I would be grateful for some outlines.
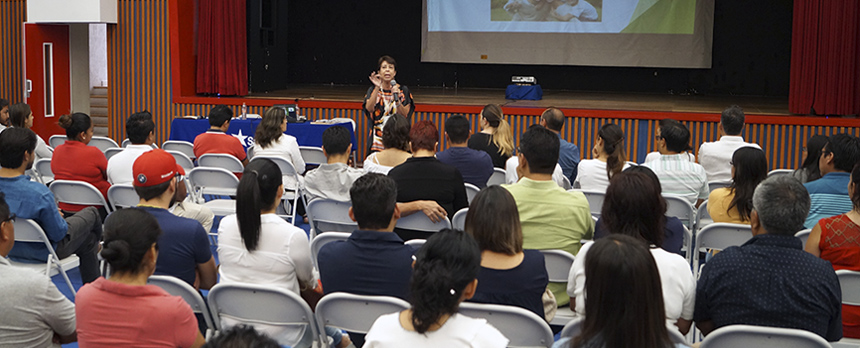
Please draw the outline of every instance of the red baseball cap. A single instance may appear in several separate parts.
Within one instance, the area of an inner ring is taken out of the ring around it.
[[[177,164],[173,156],[169,153],[160,149],[154,149],[143,154],[136,159],[133,165],[134,186],[141,187],[147,187],[161,184],[170,181],[176,174],[185,175],[183,168]]]

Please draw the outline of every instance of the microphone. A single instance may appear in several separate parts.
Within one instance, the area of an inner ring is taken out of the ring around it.
[[[400,101],[399,94],[395,92],[393,93],[393,97],[396,103],[399,103]],[[397,84],[395,80],[393,78],[390,83],[391,88],[393,89]]]

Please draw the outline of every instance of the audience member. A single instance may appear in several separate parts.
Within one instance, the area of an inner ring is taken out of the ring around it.
[[[411,93],[407,87],[396,83],[394,79],[396,75],[396,61],[391,57],[386,55],[379,58],[377,67],[377,71],[372,72],[368,79],[374,85],[369,88],[365,96],[362,110],[364,114],[373,124],[371,137],[370,152],[381,151],[388,147],[383,145],[383,130],[389,117],[399,115],[409,120],[414,112],[414,104]]]
[[[806,243],[805,250],[812,254],[830,262],[835,270],[847,269],[853,271],[860,271],[860,224],[860,164],[856,164],[851,174],[851,179],[848,185],[848,191],[853,204],[852,210],[844,214],[821,219],[812,230]],[[860,306],[842,304],[843,337],[860,338]]]
[[[481,132],[471,136],[468,141],[468,147],[474,149],[487,152],[491,157],[494,167],[504,169],[506,161],[512,156],[515,147],[512,132],[510,126],[504,117],[501,107],[495,104],[489,104],[482,108],[480,122]]]
[[[281,346],[274,340],[262,333],[256,331],[253,326],[243,325],[237,325],[226,330],[222,330],[219,334],[212,338],[203,345],[202,348],[280,348]]]
[[[364,347],[371,348],[401,347],[406,346],[415,348],[430,347],[505,347],[509,341],[496,329],[484,319],[471,318],[458,313],[459,303],[472,297],[476,293],[477,277],[480,267],[481,253],[475,240],[467,234],[457,230],[444,229],[432,235],[418,251],[416,259],[413,264],[414,270],[411,282],[411,309],[381,316],[374,322],[367,335]]]
[[[97,147],[87,145],[93,136],[93,124],[90,117],[83,113],[74,113],[70,115],[64,115],[59,118],[59,125],[66,130],[67,140],[55,149],[51,164],[51,169],[55,180],[72,180],[86,182],[96,187],[107,201],[107,191],[111,185],[107,180],[106,172],[107,162],[103,152]],[[65,212],[77,212],[87,206],[62,203],[58,206]],[[102,217],[108,213],[103,208],[99,207]]]
[[[411,127],[409,122],[405,117],[398,115],[393,115],[385,122],[385,126],[382,132],[382,142],[385,148],[380,151],[373,152],[365,159],[363,167],[366,172],[371,173],[379,173],[385,175],[394,167],[404,163],[411,155],[410,143],[409,135]]]
[[[34,151],[37,142],[35,133],[25,128],[11,128],[0,133],[0,193],[5,193],[7,202],[12,212],[20,219],[31,219],[38,223],[54,246],[57,256],[62,259],[76,253],[80,260],[80,272],[83,283],[93,282],[100,274],[96,255],[102,233],[102,221],[97,210],[90,206],[65,219],[59,210],[53,194],[45,185],[30,180],[25,171],[31,168],[35,158]],[[30,262],[45,262],[49,253],[44,243],[17,243],[9,254],[11,260]]]
[[[4,198],[4,194],[0,192],[0,280],[0,293],[4,297],[0,304],[0,339],[4,347],[50,347],[52,342],[67,343],[76,341],[75,310],[74,304],[66,298],[44,274],[11,265],[7,257],[15,242],[14,222],[16,218],[11,212]]]
[[[152,275],[164,244],[159,242],[159,236],[162,232],[156,219],[143,209],[129,208],[114,212],[105,220],[105,240],[101,255],[110,266],[111,274],[109,279],[101,278],[81,288],[76,297],[77,331],[80,345],[84,347],[159,346],[182,347],[201,347],[205,342],[204,337],[199,333],[197,320],[191,308],[181,297],[171,295],[156,285],[147,285],[147,278]]]
[[[659,138],[659,133],[661,128],[666,125],[674,123],[680,123],[676,120],[672,119],[663,119],[658,121],[657,126],[655,130],[656,135],[655,138]],[[688,146],[682,153],[682,158],[690,162],[696,162],[695,155],[691,152],[692,148]],[[659,158],[662,154],[658,151],[654,151],[647,154],[645,159],[643,163],[647,163]],[[656,140],[654,146],[658,147]]]
[[[0,132],[6,129],[9,122],[9,101],[0,97]]]
[[[562,137],[561,132],[565,122],[566,118],[562,111],[554,107],[550,107],[543,112],[539,121],[540,125],[548,129],[559,136],[559,157],[558,162],[562,169],[564,176],[572,183],[578,175],[578,166],[580,162],[580,151],[577,146],[567,141]]]
[[[745,117],[743,109],[740,106],[732,105],[722,111],[721,118],[717,126],[719,134],[719,140],[715,142],[706,142],[701,144],[698,151],[698,161],[706,171],[708,182],[726,182],[732,180],[734,177],[731,172],[732,164],[731,166],[732,155],[736,150],[742,147],[751,147],[760,149],[760,146],[754,143],[745,143],[741,134],[744,127]]]
[[[510,184],[518,183],[519,179],[517,168],[519,165],[519,160],[517,156],[509,157],[505,164],[505,183]],[[572,188],[568,180],[566,183],[566,178],[563,173],[561,166],[556,163],[551,176],[551,180],[561,187],[567,190],[568,189]]]
[[[692,323],[695,299],[696,284],[688,262],[680,255],[668,252],[661,248],[663,241],[666,203],[660,193],[660,187],[646,173],[625,171],[614,176],[606,193],[601,218],[610,235],[621,234],[633,237],[648,245],[659,272],[667,325],[675,325],[682,335],[688,332]],[[571,308],[579,315],[588,316],[586,306],[587,298],[592,294],[584,292],[588,283],[586,262],[594,243],[588,243],[580,251],[570,271],[567,291],[571,298]],[[614,274],[604,273],[608,276]]]
[[[147,111],[143,111],[132,114],[126,121],[125,127],[127,137],[131,143],[120,152],[111,157],[108,161],[106,173],[108,181],[112,184],[131,184],[135,181],[132,172],[132,167],[135,161],[140,155],[153,149],[152,145],[155,141],[155,125],[151,113]]]
[[[663,193],[683,197],[697,207],[703,200],[708,198],[709,190],[707,176],[703,167],[699,164],[687,161],[683,152],[689,148],[690,134],[686,126],[678,122],[666,122],[661,127],[656,138],[657,147],[662,155],[656,159],[642,164],[653,170],[660,179]]]
[[[581,192],[569,192],[559,187],[551,179],[552,171],[557,163],[558,153],[558,136],[543,127],[535,125],[529,128],[521,137],[518,157],[519,165],[516,170],[521,178],[517,184],[503,185],[512,195],[516,202],[523,232],[523,247],[527,249],[560,249],[576,255],[581,247],[581,240],[592,238],[594,227],[587,200]],[[553,292],[559,306],[568,304],[569,300],[565,291],[567,283],[550,283],[548,289]]]
[[[586,190],[604,192],[608,186],[612,176],[619,173],[623,170],[630,166],[626,159],[626,155],[624,147],[625,136],[622,129],[617,125],[611,123],[607,123],[598,130],[598,137],[591,154],[595,159],[583,160],[579,163],[577,175],[572,182],[574,187]]]
[[[840,318],[841,296],[840,284],[830,263],[803,251],[801,242],[793,235],[802,228],[803,220],[809,210],[810,200],[808,192],[796,179],[784,175],[764,180],[757,188],[753,196],[753,210],[750,216],[753,237],[741,246],[728,247],[706,263],[698,280],[696,304],[694,319],[697,327],[706,335],[715,329],[728,325],[741,324],[801,329],[812,332],[829,341],[836,341],[842,338],[842,322]]]
[[[752,201],[753,193],[758,184],[767,178],[768,170],[767,157],[761,149],[754,147],[739,147],[731,157],[731,166],[732,180],[730,186],[716,189],[710,193],[707,203],[707,210],[714,223],[728,223],[749,224],[750,214],[752,210]]]
[[[24,103],[20,103],[7,107],[9,118],[9,125],[12,127],[31,129],[34,121],[34,117],[29,105]],[[36,159],[51,158],[52,156],[52,152],[48,147],[44,140],[37,134],[37,145],[35,151]]]
[[[463,176],[464,181],[480,188],[486,187],[487,181],[494,172],[494,168],[491,157],[486,152],[469,148],[467,144],[470,134],[470,122],[464,115],[455,115],[446,119],[445,126],[445,131],[449,146],[449,148],[436,154],[436,158],[441,162],[457,168]]]
[[[204,154],[215,153],[229,154],[235,157],[245,165],[247,165],[248,160],[244,146],[237,138],[225,133],[228,129],[233,115],[233,111],[225,105],[217,105],[211,109],[208,116],[210,127],[206,132],[201,134],[196,137],[193,143],[193,149],[194,155],[198,158]]]
[[[661,279],[665,274],[658,259],[653,255],[654,248],[648,249],[641,239],[634,236],[622,234],[614,234],[606,238],[594,242],[588,255],[584,257],[584,277],[588,279],[585,289],[589,295],[585,299],[584,307],[587,312],[581,325],[582,331],[578,336],[571,338],[563,338],[554,344],[553,348],[606,347],[686,347],[682,344],[672,344],[665,322],[664,298],[668,298],[664,281],[661,287]]]
[[[261,121],[257,127],[254,140],[253,151],[254,156],[274,156],[283,158],[292,164],[298,174],[304,174],[306,165],[301,155],[296,138],[290,135],[284,134],[287,128],[286,111],[282,108],[271,107],[264,114]],[[284,187],[289,190],[294,190],[298,188],[300,183],[296,181],[294,177],[290,176],[284,177]]]
[[[840,133],[829,137],[828,141],[822,149],[822,153],[819,159],[819,169],[822,176],[820,179],[804,184],[811,197],[811,208],[804,224],[804,228],[813,228],[820,219],[846,213],[851,210],[853,206],[847,188],[850,178],[850,171],[860,160],[860,139],[846,133]]]
[[[491,186],[480,191],[474,198],[465,220],[465,231],[475,238],[481,250],[481,267],[477,277],[479,286],[470,302],[497,304],[518,306],[531,311],[543,318],[545,314],[542,298],[548,283],[548,277],[542,252],[535,250],[523,250],[523,236],[515,200],[507,190],[498,186]]]
[[[349,130],[341,126],[333,126],[326,129],[322,135],[322,148],[328,163],[323,163],[317,168],[306,173],[304,180],[305,188],[303,192],[307,197],[309,201],[318,198],[346,201],[350,200],[349,191],[354,181],[364,174],[363,170],[350,167],[347,163],[351,152],[352,146]]]
[[[815,135],[810,138],[802,149],[802,155],[801,166],[791,174],[802,183],[814,181],[821,177],[819,165],[819,161],[821,154],[823,148],[828,141],[828,137],[824,135]]]
[[[208,236],[200,223],[195,220],[174,215],[167,210],[171,206],[174,199],[179,176],[184,174],[183,169],[177,165],[173,156],[163,150],[155,149],[140,155],[133,165],[134,187],[140,199],[139,206],[154,217],[164,233],[159,238],[160,251],[155,270],[156,274],[174,276],[199,289],[209,289],[217,282],[215,262],[211,252]]]

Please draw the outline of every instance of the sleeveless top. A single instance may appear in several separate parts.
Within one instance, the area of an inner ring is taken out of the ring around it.
[[[860,271],[860,227],[844,214],[842,214],[820,220],[821,236],[819,243],[820,257],[831,262],[835,270],[845,269],[855,271]],[[842,305],[843,337],[860,338],[860,306]]]

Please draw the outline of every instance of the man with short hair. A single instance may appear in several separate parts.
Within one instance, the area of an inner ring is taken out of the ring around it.
[[[705,264],[697,286],[694,320],[701,331],[706,335],[715,329],[730,325],[741,324],[800,329],[812,332],[829,341],[836,341],[842,338],[841,302],[840,284],[830,263],[804,251],[802,243],[793,235],[800,230],[810,206],[810,199],[806,189],[795,179],[789,176],[780,176],[767,179],[757,186],[753,196],[753,209],[750,219],[753,237],[743,245],[726,248]]]
[[[209,119],[210,129],[206,132],[201,134],[196,137],[193,143],[193,149],[194,155],[198,158],[204,154],[211,153],[216,153],[229,154],[235,157],[245,165],[249,164],[248,163],[246,152],[242,143],[235,137],[226,133],[233,115],[233,111],[225,105],[217,105],[210,110]]]
[[[216,269],[207,234],[200,223],[194,220],[177,216],[167,211],[174,199],[179,176],[184,174],[184,170],[177,165],[173,156],[163,150],[157,149],[142,154],[133,164],[134,188],[140,198],[139,206],[154,216],[163,232],[158,241],[159,253],[154,274],[174,276],[199,289],[209,289],[217,282]]]
[[[840,133],[829,137],[828,141],[822,149],[821,157],[819,159],[819,168],[822,178],[804,184],[811,197],[811,208],[804,224],[804,228],[813,228],[820,219],[847,213],[853,209],[853,204],[850,198],[847,187],[850,180],[850,173],[855,165],[860,162],[860,139],[846,133]]]
[[[9,125],[9,101],[0,97],[0,132],[6,129]]]
[[[5,193],[7,203],[12,213],[20,219],[32,219],[44,230],[47,238],[51,241],[57,255],[60,259],[76,254],[79,258],[82,283],[92,282],[100,276],[97,254],[102,233],[102,222],[97,209],[93,207],[87,207],[65,219],[60,212],[53,194],[45,185],[31,180],[24,172],[31,168],[35,160],[36,134],[29,129],[12,127],[0,133],[0,185],[0,192]],[[44,243],[21,242],[15,244],[8,257],[16,261],[31,262],[45,262],[49,253]]]
[[[436,154],[436,158],[441,162],[453,166],[459,170],[465,182],[476,186],[480,188],[486,187],[487,182],[494,172],[494,168],[491,157],[485,151],[475,150],[468,147],[468,141],[470,134],[471,123],[464,115],[455,115],[448,118],[445,123],[445,132],[448,142],[449,148]]]
[[[322,148],[328,162],[322,164],[317,168],[307,172],[304,179],[305,187],[305,193],[310,201],[317,198],[331,199],[339,201],[350,201],[349,191],[354,181],[363,175],[365,171],[347,166],[351,150],[351,138],[348,130],[341,126],[333,126],[326,129],[322,135]]]
[[[567,141],[560,135],[565,122],[566,118],[562,111],[554,107],[550,107],[543,112],[540,119],[540,124],[554,133],[559,137],[559,155],[558,164],[560,165],[565,177],[567,177],[570,183],[573,183],[576,177],[578,165],[580,161],[580,151],[577,146]]]
[[[642,165],[651,168],[659,178],[663,193],[682,197],[686,199],[692,204],[697,206],[704,200],[708,198],[709,192],[707,175],[704,168],[699,164],[688,161],[684,152],[689,148],[690,135],[689,131],[685,125],[679,122],[664,122],[658,131],[656,144],[661,156]]]
[[[760,145],[753,143],[746,143],[741,135],[744,126],[745,118],[743,109],[737,105],[733,105],[722,111],[721,119],[717,126],[720,135],[719,140],[715,142],[706,142],[701,145],[698,152],[698,161],[705,170],[707,175],[708,182],[727,182],[732,180],[731,167],[731,159],[735,151],[742,147],[752,147],[760,149]]]
[[[52,339],[61,343],[68,343],[76,341],[75,306],[56,287],[48,276],[25,268],[12,266],[6,257],[15,243],[14,222],[16,218],[10,211],[2,193],[0,193],[0,280],[0,294],[3,298],[0,304],[0,340],[4,347],[51,347]]]
[[[560,249],[576,255],[580,248],[582,239],[591,239],[594,231],[594,222],[591,216],[588,202],[582,192],[568,192],[552,181],[552,174],[558,160],[559,143],[558,136],[540,125],[533,125],[521,136],[517,170],[520,180],[515,184],[501,185],[510,192],[516,201],[522,227],[524,249]],[[566,283],[550,283],[548,287],[554,294],[559,306],[569,304],[569,298],[566,292]]]

